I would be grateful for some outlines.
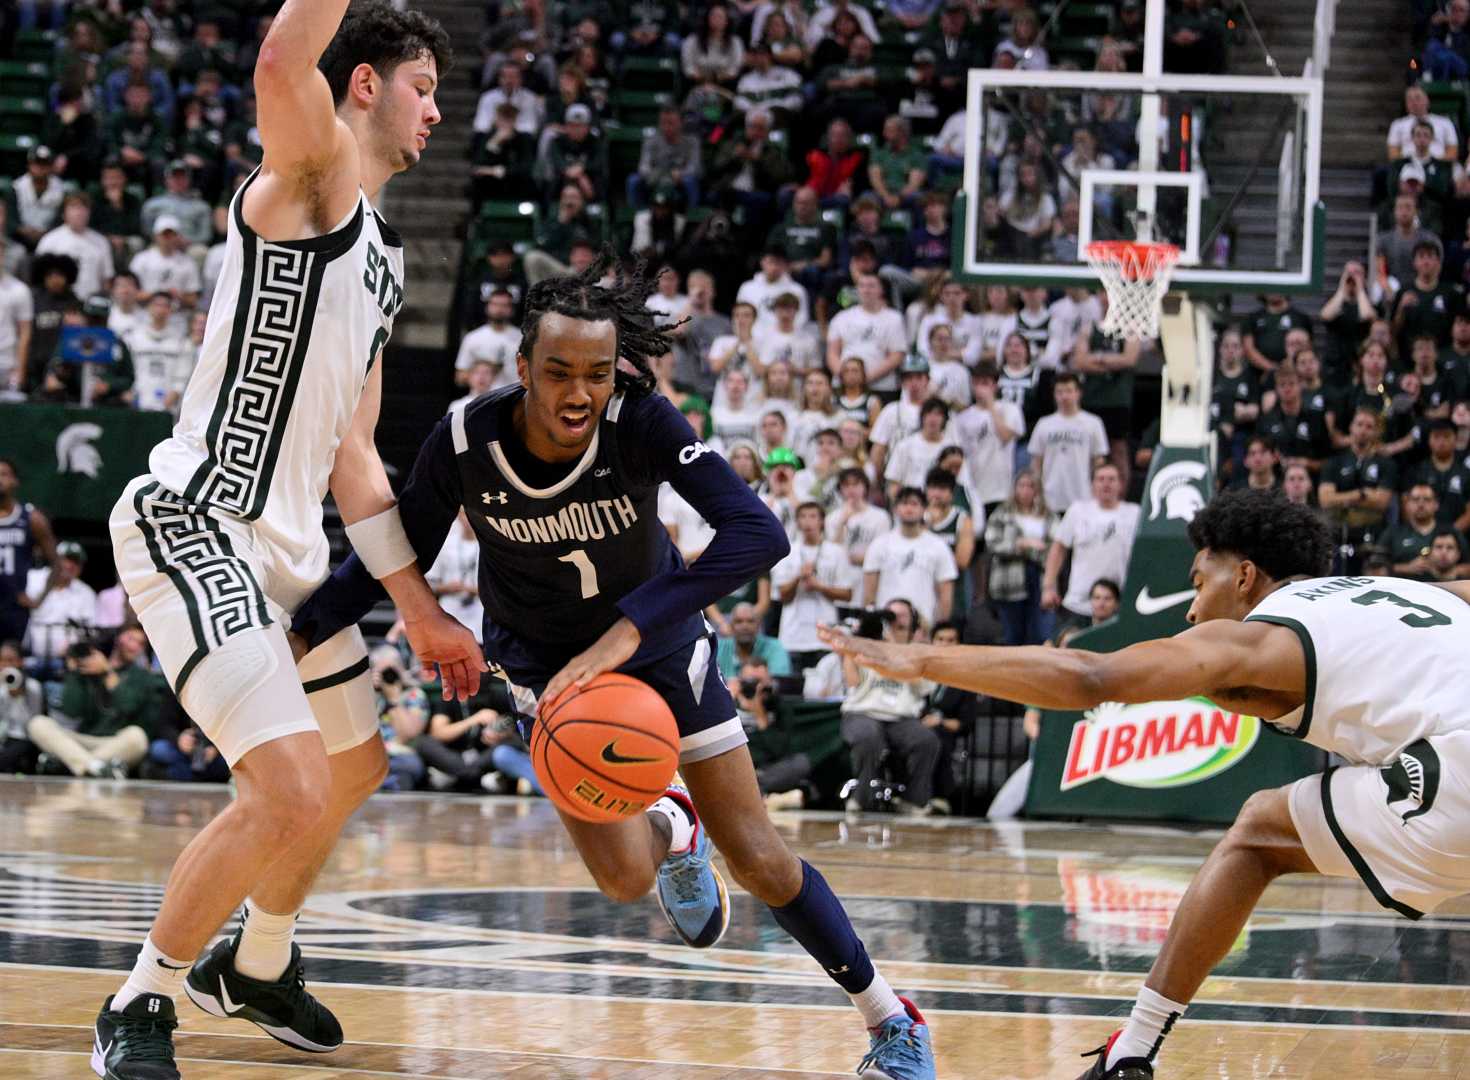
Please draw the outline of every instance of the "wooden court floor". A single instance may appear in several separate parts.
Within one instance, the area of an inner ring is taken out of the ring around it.
[[[676,946],[653,901],[618,907],[597,895],[544,801],[436,796],[380,796],[354,818],[299,927],[310,982],[343,1021],[349,1043],[330,1057],[295,1054],[244,1024],[213,1020],[183,1000],[178,1055],[188,1080],[324,1080],[330,1078],[789,1080],[850,1076],[866,1044],[856,1013],[763,909],[737,890],[731,929],[720,949],[701,954]],[[824,870],[891,983],[915,998],[932,1023],[942,1079],[1073,1080],[1087,1064],[1076,1055],[1099,1045],[1124,1015],[1190,876],[1216,836],[1164,829],[984,824],[786,813],[777,823],[794,849]],[[1381,910],[1357,883],[1300,877],[1274,885],[1253,922],[1166,1045],[1158,1076],[1172,1080],[1286,1077],[1316,1080],[1470,1078],[1470,904],[1413,924]],[[175,853],[229,796],[221,789],[92,781],[0,779],[0,1079],[87,1077],[92,1018],[131,964]]]

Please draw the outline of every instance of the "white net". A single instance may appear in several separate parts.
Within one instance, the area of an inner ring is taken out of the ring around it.
[[[1161,299],[1167,292],[1172,271],[1180,255],[1180,249],[1173,245],[1122,241],[1102,241],[1089,244],[1085,253],[1090,264],[1101,280],[1108,294],[1109,307],[1099,328],[1106,334],[1132,339],[1154,338],[1158,336]]]

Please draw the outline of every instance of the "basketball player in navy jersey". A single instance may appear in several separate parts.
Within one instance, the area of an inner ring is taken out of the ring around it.
[[[728,897],[709,856],[718,847],[738,883],[770,907],[776,919],[850,995],[871,1029],[872,1045],[858,1074],[894,1080],[932,1080],[935,1074],[927,1026],[912,1004],[898,997],[873,967],[844,910],[818,871],[790,853],[766,816],[740,721],[714,660],[714,639],[701,615],[703,608],[772,566],[790,547],[781,526],[720,455],[698,440],[680,411],[654,391],[650,361],[670,351],[671,342],[643,305],[652,288],[639,273],[599,287],[612,261],[607,254],[581,275],[549,279],[530,288],[517,364],[520,384],[489,393],[444,418],[428,437],[400,499],[402,518],[422,567],[431,565],[462,506],[479,538],[485,655],[503,668],[527,729],[537,709],[603,672],[618,670],[641,679],[666,698],[680,726],[683,787],[675,787],[637,819],[597,825],[563,815],[563,821],[600,889],[612,899],[630,903],[654,888],[675,932],[693,948],[714,946],[728,924]],[[298,652],[352,625],[384,594],[354,555],[292,619]],[[715,528],[715,537],[695,564],[686,566],[657,517],[658,489],[665,480]]]
[[[48,519],[44,513],[17,498],[20,480],[17,467],[11,459],[0,457],[0,641],[22,641],[27,626],[32,603],[26,595],[27,576],[34,565],[34,550],[39,546],[48,564],[54,564],[56,541]]]

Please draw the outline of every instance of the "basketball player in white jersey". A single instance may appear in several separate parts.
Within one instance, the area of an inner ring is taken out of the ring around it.
[[[322,529],[322,501],[330,489],[355,550],[398,605],[417,655],[440,666],[448,696],[474,692],[483,662],[470,632],[440,610],[417,567],[374,443],[382,380],[382,351],[403,302],[401,241],[371,203],[391,176],[416,164],[439,117],[434,94],[451,55],[445,30],[427,17],[376,1],[286,0],[261,48],[254,76],[264,160],[230,205],[225,260],[198,360],[173,435],[151,451],[150,472],[125,488],[110,523],[119,575],[183,705],[235,772],[238,797],[187,846],[173,868],[161,908],[127,983],[105,1002],[96,1024],[92,1066],[108,1080],[172,1080],[180,1076],[171,1045],[179,990],[214,1016],[245,1018],[294,1048],[325,1053],[343,1042],[337,1019],[304,989],[299,950],[291,941],[295,917],[348,816],[378,786],[386,768],[362,638],[349,629],[298,658],[287,638],[291,614],[327,575],[329,551]],[[247,910],[241,933],[198,955],[242,901]]]
[[[1413,919],[1470,890],[1470,714],[1463,691],[1470,682],[1470,582],[1440,585],[1383,577],[1324,578],[1333,544],[1322,519],[1274,489],[1222,493],[1195,516],[1188,530],[1197,551],[1190,573],[1195,597],[1188,614],[1191,630],[1105,654],[1068,649],[904,646],[854,639],[826,628],[822,634],[836,650],[893,679],[923,678],[1044,708],[1082,710],[1104,702],[1142,703],[1204,695],[1225,708],[1261,717],[1279,732],[1337,754],[1350,764],[1251,796],[1228,833],[1207,859],[1181,902],[1125,1027],[1111,1037],[1081,1080],[1147,1080],[1166,1035],[1213,967],[1235,942],[1268,883],[1287,873],[1359,877],[1380,904]]]

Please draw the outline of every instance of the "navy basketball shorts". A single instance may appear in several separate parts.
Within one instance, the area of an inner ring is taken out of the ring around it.
[[[711,632],[656,660],[616,669],[621,673],[639,679],[654,689],[666,701],[678,725],[681,766],[720,755],[747,742],[736,708],[716,662],[716,636]],[[518,715],[517,720],[522,737],[529,742],[538,699],[558,669],[525,667],[502,666]]]

